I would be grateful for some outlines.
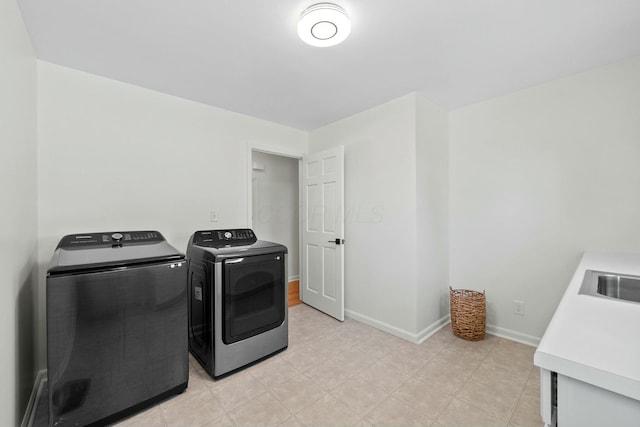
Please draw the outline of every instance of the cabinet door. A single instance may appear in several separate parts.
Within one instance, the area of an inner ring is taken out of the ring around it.
[[[558,425],[564,427],[598,427],[605,426],[628,427],[638,427],[640,420],[640,401],[624,396],[566,376],[558,375]]]
[[[540,387],[541,417],[546,426],[556,426],[557,393],[556,389],[557,381],[557,375],[554,373],[546,369],[540,368]]]

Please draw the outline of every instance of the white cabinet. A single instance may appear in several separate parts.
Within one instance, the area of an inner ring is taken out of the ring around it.
[[[557,426],[557,374],[546,369],[540,367],[540,391],[541,413],[541,417],[546,426]]]
[[[627,427],[638,427],[640,423],[640,401],[610,391],[565,375],[557,374],[545,369],[541,369],[541,415],[546,426],[577,427],[599,427],[604,426]]]
[[[627,275],[640,276],[640,254],[590,252],[584,254],[534,355],[534,364],[541,369],[541,415],[546,425],[566,427],[579,426],[640,427],[640,331],[640,304],[590,295],[581,294],[580,290],[588,271],[601,271]]]

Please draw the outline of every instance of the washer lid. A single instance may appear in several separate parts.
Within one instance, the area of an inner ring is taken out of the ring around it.
[[[158,231],[127,231],[125,232],[106,232],[77,234],[64,236],[59,243],[50,263],[47,273],[52,274],[75,272],[97,269],[116,267],[123,267],[152,262],[176,260],[184,260],[184,255],[169,244]]]

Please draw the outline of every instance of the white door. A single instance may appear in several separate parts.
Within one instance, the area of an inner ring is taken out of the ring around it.
[[[344,148],[340,146],[326,151],[312,154],[302,158],[302,181],[302,258],[301,299],[306,303],[340,320],[344,320],[344,207]]]

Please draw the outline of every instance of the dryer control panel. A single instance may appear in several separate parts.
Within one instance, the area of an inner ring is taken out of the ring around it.
[[[225,230],[219,230],[197,231],[194,235],[193,243],[200,246],[218,248],[250,245],[256,243],[257,239],[254,233],[251,229],[229,229]]]

